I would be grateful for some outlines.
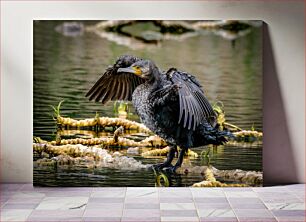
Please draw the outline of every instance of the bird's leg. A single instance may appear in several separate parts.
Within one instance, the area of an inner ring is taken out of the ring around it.
[[[182,163],[183,163],[183,159],[185,154],[188,150],[188,148],[181,148],[178,158],[178,159],[175,165],[168,168],[169,171],[173,173],[175,173],[176,169],[180,167],[181,167]]]
[[[172,145],[171,147],[170,145],[170,149],[167,155],[167,158],[165,162],[158,164],[153,165],[153,168],[158,170],[163,169],[163,168],[172,166],[171,163],[175,155],[175,153],[177,149],[177,147]]]

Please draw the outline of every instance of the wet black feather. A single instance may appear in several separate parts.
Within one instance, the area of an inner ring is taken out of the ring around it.
[[[142,60],[133,56],[126,55],[118,58],[118,59],[114,65],[107,68],[103,75],[100,78],[87,93],[85,97],[89,97],[89,100],[95,100],[96,102],[100,101],[104,104],[109,101],[122,100],[132,100],[132,94],[136,87],[140,84],[144,83],[146,81],[130,73],[117,73],[118,68],[124,68],[128,67],[137,61]]]
[[[180,117],[178,121],[181,124],[183,113],[185,113],[184,118],[183,126],[195,130],[196,126],[198,126],[204,119],[209,120],[210,118],[215,116],[215,112],[206,98],[200,84],[195,77],[188,73],[179,71],[174,68],[171,68],[166,72],[167,78],[171,82],[180,86],[178,91],[180,103]]]

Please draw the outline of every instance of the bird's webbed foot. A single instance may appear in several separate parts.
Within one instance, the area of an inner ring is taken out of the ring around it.
[[[164,171],[168,172],[173,174],[177,172],[175,171],[181,166],[176,165],[172,166],[171,164],[171,166],[164,168]]]
[[[158,170],[158,171],[163,169],[167,167],[172,167],[172,164],[171,163],[174,157],[177,150],[177,147],[175,146],[170,146],[170,149],[165,162],[153,165],[154,170]]]
[[[159,171],[165,168],[168,169],[166,168],[170,168],[174,166],[170,163],[166,162],[163,163],[155,164],[152,166],[154,169],[154,170]]]

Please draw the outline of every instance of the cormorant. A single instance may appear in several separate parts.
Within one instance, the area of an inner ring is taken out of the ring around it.
[[[231,133],[224,131],[220,131],[214,126],[216,117],[214,110],[206,98],[200,84],[195,77],[188,73],[172,68],[165,72],[160,71],[153,61],[143,59],[128,55],[123,55],[118,58],[114,65],[107,68],[106,71],[88,92],[86,95],[91,100],[104,104],[108,101],[121,100],[125,100],[132,101],[133,105],[143,124],[147,126],[150,130],[162,138],[169,144],[170,148],[166,161],[160,164],[154,165],[154,169],[162,169],[166,167],[173,172],[182,164],[184,155],[188,148],[212,144],[218,145],[223,144],[228,140],[224,137],[230,137]],[[172,167],[171,163],[177,151],[177,146],[181,147],[176,164]]]

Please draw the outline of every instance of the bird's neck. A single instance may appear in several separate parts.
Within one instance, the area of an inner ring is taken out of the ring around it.
[[[152,75],[152,77],[148,82],[151,86],[152,84],[152,88],[155,89],[159,88],[161,85],[162,80],[161,78],[161,74],[158,68],[156,66],[153,70]]]

